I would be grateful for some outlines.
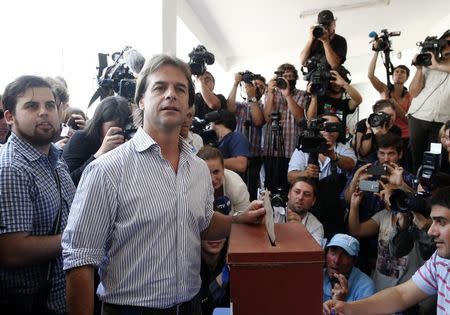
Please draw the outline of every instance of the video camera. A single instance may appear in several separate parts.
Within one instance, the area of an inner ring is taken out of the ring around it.
[[[326,139],[321,135],[320,131],[335,132],[341,132],[342,127],[341,123],[337,122],[329,122],[322,118],[318,118],[309,121],[309,123],[305,120],[300,121],[300,127],[301,129],[296,148],[306,153],[325,153],[329,148]]]
[[[204,120],[197,117],[194,117],[192,121],[191,131],[201,136],[203,141],[204,145],[209,145],[217,148],[217,140],[218,142],[217,136],[215,132],[211,127],[210,123],[220,120],[220,115],[218,111],[213,111],[206,114]]]
[[[253,84],[253,81],[256,80],[260,79],[263,77],[259,74],[255,74],[248,70],[243,71],[245,72],[240,72],[240,73],[242,77],[242,81],[248,84]]]
[[[311,94],[316,95],[324,95],[328,89],[329,85],[329,81],[335,79],[330,71],[330,67],[328,64],[322,63],[316,57],[312,57],[306,61],[306,63],[301,68],[303,75],[303,79],[310,83],[310,90]]]
[[[375,127],[379,127],[385,125],[389,123],[391,118],[390,117],[389,115],[383,112],[379,112],[377,113],[373,113],[369,115],[368,120],[369,125],[373,128]]]
[[[390,198],[391,207],[392,211],[404,213],[411,211],[416,212],[428,217],[431,209],[430,205],[431,193],[438,185],[436,175],[439,171],[441,158],[440,154],[429,152],[424,152],[422,165],[419,169],[417,178],[424,191],[415,193],[406,192],[400,189],[394,190]]]
[[[210,65],[214,64],[215,60],[215,59],[214,55],[210,52],[208,52],[204,45],[199,45],[191,51],[188,55],[190,59],[188,63],[190,67],[192,75],[202,75],[205,73],[206,69],[206,65]]]
[[[126,46],[121,52],[114,52],[111,57],[115,63],[108,67],[108,62],[107,60],[108,54],[98,53],[99,63],[97,79],[98,86],[99,86],[96,92],[90,100],[88,107],[99,97],[102,99],[113,94],[113,92],[131,101],[133,100],[135,94],[136,84],[136,79],[125,59],[124,58],[124,54],[128,51],[132,49],[130,46]]]
[[[413,65],[420,66],[431,66],[431,58],[430,51],[438,59],[442,58],[442,51],[448,44],[446,38],[439,38],[439,39],[435,36],[427,36],[423,42],[419,42],[415,45],[421,47],[421,51],[417,56]]]
[[[400,36],[402,32],[398,31],[394,32],[390,32],[386,29],[382,29],[379,34],[373,31],[369,33],[369,37],[373,38],[373,42],[376,41],[380,40],[378,43],[377,48],[373,47],[373,50],[378,52],[382,51],[387,52],[391,51],[391,46],[392,44],[389,38],[395,36]]]

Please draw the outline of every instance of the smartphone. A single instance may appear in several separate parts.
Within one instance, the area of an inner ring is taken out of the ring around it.
[[[368,168],[367,171],[368,174],[376,176],[381,176],[388,175],[386,166],[385,166],[381,164],[376,164],[378,165],[373,165]]]
[[[379,192],[379,182],[377,181],[364,180],[360,180],[359,185],[359,189],[360,191],[375,192]]]

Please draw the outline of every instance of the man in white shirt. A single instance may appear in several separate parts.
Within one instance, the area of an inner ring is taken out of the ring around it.
[[[290,222],[303,224],[308,231],[321,247],[322,246],[324,234],[324,229],[322,224],[310,211],[316,200],[317,187],[313,178],[300,177],[295,180],[289,191],[286,211],[282,212],[276,212],[280,208],[276,207],[275,221],[280,222]]]

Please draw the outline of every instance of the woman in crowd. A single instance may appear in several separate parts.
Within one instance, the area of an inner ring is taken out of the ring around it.
[[[131,112],[128,101],[124,98],[117,96],[110,96],[101,101],[95,111],[94,115],[84,130],[76,131],[64,147],[63,156],[66,161],[74,183],[77,185],[86,166],[95,159],[124,143],[125,139],[123,133],[126,126],[130,121]]]

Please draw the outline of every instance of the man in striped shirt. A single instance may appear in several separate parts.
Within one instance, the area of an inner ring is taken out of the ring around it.
[[[94,265],[99,267],[100,283],[97,293],[103,303],[102,314],[201,314],[201,309],[198,294],[201,285],[200,274],[200,239],[221,239],[228,236],[232,223],[257,223],[265,213],[261,202],[257,201],[250,204],[246,211],[236,216],[227,216],[213,211],[213,188],[206,163],[194,155],[190,146],[180,136],[180,130],[194,99],[194,89],[188,65],[179,59],[165,55],[157,55],[147,62],[138,79],[135,100],[143,114],[143,125],[131,140],[93,162],[85,169],[76,193],[62,241],[64,262],[64,268],[67,272],[67,295],[70,314],[92,314],[94,289],[93,282]]]
[[[352,303],[348,303],[330,300],[324,303],[324,314],[342,314],[351,315],[362,314],[366,315],[375,314],[389,314],[403,310],[414,305],[432,295],[437,295],[437,307],[436,311],[437,315],[450,314],[450,205],[450,186],[440,189],[431,199],[431,217],[433,222],[427,233],[433,238],[437,248],[436,252],[432,256],[413,276],[410,280],[400,285],[390,288],[381,291],[369,298]]]

